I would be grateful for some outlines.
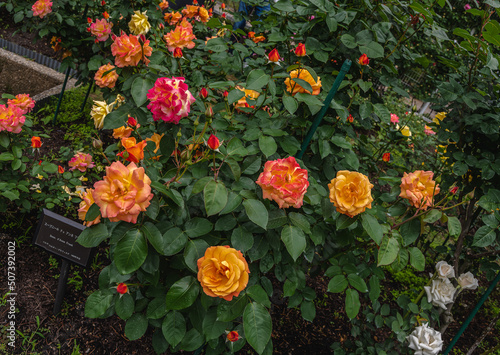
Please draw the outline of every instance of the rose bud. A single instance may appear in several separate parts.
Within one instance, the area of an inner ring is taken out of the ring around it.
[[[129,117],[127,123],[129,126],[134,127],[137,125],[137,122],[135,118],[131,117]]]
[[[455,186],[450,189],[450,193],[454,195],[458,190],[459,189],[458,186]]]
[[[226,91],[228,90],[224,91],[223,95],[225,99],[226,98],[228,97],[228,91]]]
[[[40,137],[34,136],[31,139],[31,144],[32,148],[40,148],[41,146],[41,141]]]
[[[103,142],[99,139],[93,139],[92,144],[95,149],[101,149],[103,145]]]
[[[212,133],[207,142],[207,146],[211,149],[213,150],[217,150],[220,146],[220,142],[218,138],[214,135]]]
[[[268,58],[270,62],[272,62],[277,63],[280,59],[279,53],[278,52],[276,48],[275,48],[269,53]]]
[[[301,57],[306,56],[306,49],[304,44],[303,43],[299,43],[296,48],[295,51],[296,56]]]
[[[238,341],[239,337],[239,333],[236,331],[232,331],[227,334],[227,338],[230,342],[234,342]]]
[[[369,59],[367,55],[365,54],[364,54],[358,59],[358,63],[361,65],[365,66],[369,64]]]
[[[117,287],[117,292],[123,295],[123,294],[128,293],[128,286],[124,283],[119,283]]]
[[[388,153],[384,153],[382,157],[382,160],[386,162],[389,162],[391,157],[391,154],[387,152]]]
[[[206,88],[204,86],[200,91],[199,95],[202,99],[206,99],[208,96],[208,92]]]
[[[182,58],[183,56],[183,55],[182,51],[180,47],[176,47],[174,50],[173,55],[175,58]]]
[[[210,118],[213,117],[214,114],[212,106],[209,103],[208,106],[207,105],[205,113],[206,117]]]
[[[58,173],[63,174],[65,170],[62,166],[58,165]]]

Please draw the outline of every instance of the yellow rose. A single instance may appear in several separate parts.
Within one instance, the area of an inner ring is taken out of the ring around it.
[[[247,98],[251,99],[252,100],[256,100],[260,95],[259,93],[253,90],[248,90],[242,87],[238,86],[235,88],[237,89],[244,92],[245,96],[238,100],[236,104],[235,105],[236,108],[245,107],[250,107],[248,103],[247,102]]]
[[[111,112],[113,108],[113,104],[107,105],[105,101],[94,101],[94,104],[91,110],[91,116],[94,120],[96,130],[97,129],[102,129],[103,127],[104,118]]]
[[[132,15],[131,20],[128,25],[130,30],[132,34],[137,35],[141,35],[145,34],[149,31],[151,27],[148,21],[148,16],[146,15],[147,11],[143,13],[137,10],[138,11],[134,11],[134,15]]]
[[[214,246],[207,249],[204,256],[197,261],[198,271],[198,279],[205,293],[209,296],[223,298],[228,301],[232,300],[233,296],[238,297],[239,293],[246,287],[249,279],[249,270],[248,265],[241,252],[228,246]]]
[[[314,95],[318,95],[320,92],[322,86],[321,81],[319,76],[317,77],[317,81],[315,81],[310,73],[305,69],[298,69],[290,72],[290,78],[285,79],[285,84],[287,87],[287,91],[293,95],[300,93],[306,93]],[[291,80],[295,78],[301,79],[307,82],[311,85],[313,91],[312,93],[301,86],[296,82]]]
[[[440,125],[440,123],[446,116],[446,112],[440,112],[436,114],[435,113],[434,119],[431,121],[439,125]]]
[[[365,211],[366,208],[371,208],[371,203],[373,199],[371,195],[371,189],[374,185],[369,182],[368,177],[360,173],[345,170],[337,172],[336,178],[332,179],[330,184],[328,184],[330,192],[329,196],[331,202],[335,205],[337,212],[353,217]]]

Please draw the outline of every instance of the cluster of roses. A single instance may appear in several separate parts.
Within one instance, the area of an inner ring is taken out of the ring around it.
[[[0,105],[0,132],[5,131],[15,133],[20,133],[25,122],[25,114],[32,110],[35,104],[35,101],[29,97],[29,94],[20,94],[16,95],[15,99],[9,99],[6,105]]]
[[[455,278],[455,271],[452,266],[444,261],[439,261],[436,265],[436,273],[433,277],[431,286],[425,286],[424,288],[427,294],[427,300],[434,305],[442,308],[446,310],[446,305],[454,302],[457,294],[463,290],[468,289],[475,290],[478,286],[478,281],[471,272],[460,275],[457,279],[458,286],[456,287],[451,283],[450,278]],[[429,355],[437,355],[442,349],[443,343],[442,336],[440,332],[428,326],[428,323],[424,323],[423,325],[416,327],[412,333],[407,337],[410,349],[416,350],[416,354]]]

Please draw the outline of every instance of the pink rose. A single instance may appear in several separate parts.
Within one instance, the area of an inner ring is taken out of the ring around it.
[[[37,0],[33,6],[32,5],[33,16],[38,16],[42,19],[48,14],[52,12],[52,3],[51,1],[43,0]]]
[[[70,160],[68,164],[71,168],[68,170],[73,170],[77,169],[82,172],[84,172],[89,168],[93,168],[95,165],[92,160],[92,156],[89,154],[83,153],[79,152],[81,153],[74,154],[76,155]]]
[[[9,132],[16,133],[20,133],[25,121],[25,117],[22,109],[15,105],[10,105],[6,106],[4,105],[0,105],[0,132],[5,130]]]
[[[15,96],[15,99],[9,99],[8,101],[8,105],[12,105],[16,106],[25,114],[29,112],[33,109],[35,105],[35,101],[31,98],[30,98],[29,94],[19,94]]]
[[[390,118],[390,122],[394,124],[400,123],[399,122],[399,118],[396,114],[392,114],[391,112]]]
[[[108,22],[106,19],[97,19],[95,22],[90,25],[90,31],[95,37],[96,35],[97,41],[105,42],[109,37],[111,33],[111,29],[113,26],[113,24]]]

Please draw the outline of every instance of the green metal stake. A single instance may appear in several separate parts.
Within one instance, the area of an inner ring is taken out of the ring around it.
[[[87,91],[86,96],[85,95],[84,101],[79,112],[83,112],[85,105],[90,93],[93,86],[93,82],[92,80]]]
[[[334,83],[323,104],[323,106],[315,118],[312,125],[305,138],[301,146],[301,150],[295,155],[296,158],[301,159],[311,140],[316,130],[320,124],[330,104],[346,74],[349,70],[353,61],[346,59],[343,64],[341,68],[340,72],[336,78]]]
[[[66,85],[69,77],[70,72],[70,68],[68,66],[66,73],[62,88],[61,92],[59,96],[58,102],[53,120],[53,125],[57,124],[56,123],[56,120],[60,107],[65,90]]]
[[[452,349],[467,327],[488,297],[495,287],[500,280],[500,270],[494,279],[475,307],[464,322],[459,330],[450,343],[446,349],[441,355],[447,355]]]

